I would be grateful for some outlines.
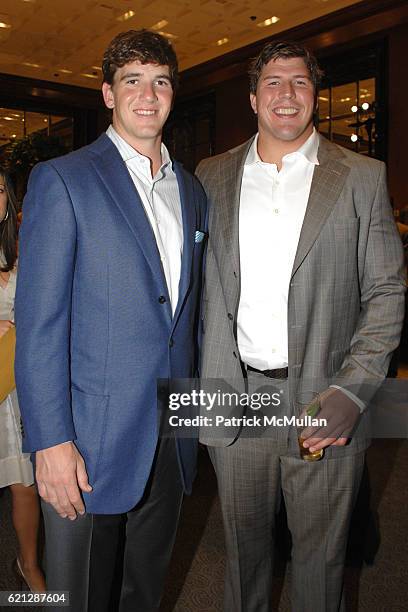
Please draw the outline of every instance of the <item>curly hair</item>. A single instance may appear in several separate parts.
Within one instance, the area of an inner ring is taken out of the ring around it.
[[[115,73],[118,69],[131,62],[138,60],[143,64],[150,63],[169,67],[170,79],[174,92],[177,88],[179,79],[178,72],[178,61],[174,50],[171,44],[166,38],[159,34],[145,29],[140,30],[132,30],[125,32],[119,33],[110,43],[104,54],[102,66],[103,76],[103,81],[112,85]]]
[[[17,257],[17,203],[9,173],[4,167],[0,166],[0,180],[4,181],[4,185],[7,197],[7,207],[6,218],[0,222],[0,250],[5,260],[5,266],[0,268],[1,272],[9,272],[14,268]]]
[[[316,57],[304,46],[293,42],[268,42],[262,49],[258,56],[252,60],[249,68],[250,90],[251,94],[256,94],[257,86],[263,67],[272,60],[295,58],[302,58],[309,71],[312,83],[316,94],[317,94],[324,72],[319,67]]]

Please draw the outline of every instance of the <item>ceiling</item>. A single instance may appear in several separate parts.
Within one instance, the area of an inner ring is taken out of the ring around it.
[[[171,38],[178,55],[181,71],[250,43],[356,3],[356,0],[283,0],[279,3],[262,0],[0,0],[0,72],[99,89],[101,80],[100,64],[103,53],[110,40],[120,31],[143,28],[155,29]],[[266,20],[275,21],[268,25],[258,26]]]

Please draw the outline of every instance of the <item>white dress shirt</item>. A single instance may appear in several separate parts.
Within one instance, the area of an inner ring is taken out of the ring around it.
[[[300,149],[283,157],[279,173],[276,164],[262,162],[257,151],[258,135],[254,139],[245,161],[240,199],[239,230],[241,282],[241,293],[237,321],[238,345],[243,362],[260,370],[280,368],[288,366],[288,346],[287,309],[290,278],[309,196],[314,169],[317,164],[318,136],[315,130]]]
[[[162,142],[161,147],[161,153],[162,165],[153,178],[151,174],[151,164],[150,159],[142,155],[124,140],[115,130],[111,124],[106,133],[118,149],[121,156],[125,162],[140,197],[153,231],[160,256],[165,277],[173,315],[177,306],[183,246],[183,223],[179,189],[177,180],[168,151]]]

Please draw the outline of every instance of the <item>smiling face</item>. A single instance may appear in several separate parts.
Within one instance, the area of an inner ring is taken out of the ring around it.
[[[173,97],[173,90],[170,78],[169,67],[150,63],[143,64],[137,60],[118,68],[114,76],[113,84],[103,83],[102,89],[105,103],[107,107],[113,110],[112,124],[115,129],[121,137],[142,154],[146,154],[156,146],[160,146],[162,130],[171,109]]]
[[[315,107],[315,93],[309,71],[302,57],[295,57],[291,58],[280,58],[272,60],[263,67],[257,85],[256,94],[250,94],[251,105],[258,118],[259,141],[269,147],[276,146],[285,149],[285,152],[295,151],[306,141],[313,131],[313,115]]]
[[[5,179],[4,177],[0,175],[0,222],[2,222],[6,216],[8,199],[6,188]]]

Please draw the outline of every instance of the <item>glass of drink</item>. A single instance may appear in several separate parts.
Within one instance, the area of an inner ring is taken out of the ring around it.
[[[324,448],[311,453],[310,449],[303,446],[304,439],[301,434],[305,428],[313,424],[313,420],[316,419],[320,409],[320,394],[316,392],[306,392],[297,396],[296,405],[298,440],[300,454],[301,458],[305,461],[311,462],[320,460],[324,454]]]

